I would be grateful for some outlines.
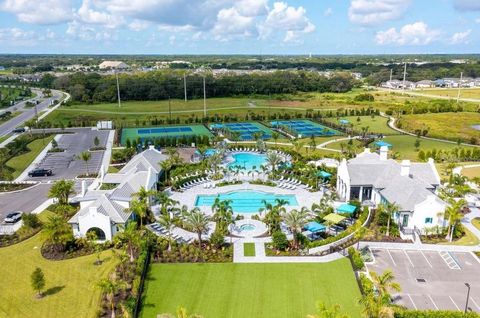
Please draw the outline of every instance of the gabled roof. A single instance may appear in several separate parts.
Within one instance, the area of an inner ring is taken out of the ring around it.
[[[89,213],[92,208],[96,208],[97,212],[107,216],[115,223],[124,223],[130,218],[131,212],[127,209],[113,201],[104,194],[93,203],[77,212],[67,223],[79,223],[79,217],[83,216]]]
[[[149,171],[141,171],[136,173],[126,176],[126,179],[114,190],[110,196],[110,198],[114,200],[125,201],[130,201],[133,194],[139,191],[141,187],[146,185],[149,177]]]
[[[148,171],[148,168],[152,168],[157,175],[161,170],[159,163],[168,159],[168,156],[163,154],[159,151],[153,148],[150,148],[134,156],[119,172],[119,174],[129,174],[134,173],[140,171]]]

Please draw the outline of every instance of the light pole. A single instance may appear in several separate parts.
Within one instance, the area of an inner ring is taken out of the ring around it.
[[[467,313],[468,307],[469,298],[470,292],[471,287],[469,283],[465,283],[465,285],[467,288],[467,294],[465,308],[464,313]]]

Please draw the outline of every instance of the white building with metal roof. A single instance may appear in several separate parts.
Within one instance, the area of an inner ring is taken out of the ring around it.
[[[432,158],[426,163],[411,163],[408,159],[399,163],[392,159],[388,159],[388,147],[381,147],[379,153],[372,153],[368,148],[355,158],[348,160],[343,160],[338,167],[337,180],[337,194],[343,201],[357,200],[363,203],[368,202],[378,204],[387,202],[396,204],[401,208],[394,218],[404,233],[410,233],[415,229],[422,231],[426,228],[437,226],[444,226],[443,214],[447,204],[437,196],[436,192],[440,184],[440,179]]]

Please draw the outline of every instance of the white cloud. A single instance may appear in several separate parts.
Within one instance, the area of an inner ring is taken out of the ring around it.
[[[255,19],[252,17],[244,16],[239,13],[235,7],[227,9],[223,9],[218,13],[217,20],[212,32],[217,40],[227,40],[233,37],[240,36],[252,36],[255,32]]]
[[[286,3],[282,2],[275,2],[272,10],[270,10],[264,23],[258,27],[262,38],[269,36],[273,31],[284,31],[285,33],[284,42],[297,42],[299,37],[305,34],[315,31],[315,27],[306,16],[306,10],[301,6],[297,8],[290,6]]]
[[[388,21],[399,19],[403,16],[410,5],[411,0],[351,0],[350,6],[348,12],[349,19],[353,23],[365,26],[369,26],[378,25]]]
[[[34,31],[30,30],[26,30],[14,27],[15,28],[0,28],[0,43],[4,43],[11,46],[28,47],[33,47],[39,43],[39,42],[48,40],[49,41],[56,37],[55,33],[49,29],[47,29],[43,32]]]
[[[480,1],[476,0],[454,0],[454,7],[456,10],[463,11],[480,11]]]
[[[69,23],[66,32],[67,35],[75,39],[86,41],[106,41],[111,40],[116,38],[116,34],[110,30],[103,29],[99,30],[91,26],[80,23],[78,21],[74,21]]]
[[[450,39],[450,44],[468,44],[469,40],[469,37],[472,31],[471,29],[461,32],[454,33]]]
[[[376,33],[375,39],[377,44],[381,45],[385,45],[392,44],[401,46],[406,45],[426,45],[438,39],[440,33],[438,30],[430,29],[427,24],[421,21],[410,24],[404,25],[399,31],[395,28],[391,28],[385,31],[380,31]]]
[[[0,10],[15,14],[18,20],[25,23],[46,25],[63,23],[70,20],[73,15],[73,6],[71,0],[44,0],[40,2],[33,0],[6,0],[0,4]]]
[[[235,3],[234,7],[238,12],[240,15],[248,17],[253,17],[265,15],[268,13],[268,0],[236,0]]]
[[[329,7],[329,8],[326,9],[323,14],[325,16],[331,16],[333,13],[333,9]]]
[[[134,31],[140,31],[144,30],[149,27],[149,23],[145,21],[139,20],[133,20],[132,22],[128,24],[129,29],[133,30]]]
[[[91,0],[83,0],[82,4],[77,13],[78,16],[81,21],[88,24],[98,24],[103,25],[110,28],[114,28],[124,23],[124,22],[122,17],[117,17],[105,12],[98,11],[92,8]]]

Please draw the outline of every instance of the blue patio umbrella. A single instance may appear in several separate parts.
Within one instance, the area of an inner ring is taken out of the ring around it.
[[[325,231],[326,227],[326,226],[317,222],[313,221],[308,223],[307,223],[305,227],[306,230],[311,232],[313,233],[322,232],[320,231]]]
[[[382,140],[378,140],[380,141],[376,141],[375,144],[374,142],[375,146],[380,147],[387,146],[385,147],[392,148],[392,144],[389,143]]]
[[[316,175],[319,177],[325,178],[329,178],[333,175],[332,174],[322,170],[321,170],[319,171],[318,171]]]
[[[356,208],[356,206],[348,204],[343,204],[336,208],[337,213],[341,213],[342,214],[344,213],[349,214],[353,214],[355,212]]]
[[[350,122],[350,121],[345,119],[341,119],[339,120],[340,124],[346,125],[344,124],[349,124]]]

